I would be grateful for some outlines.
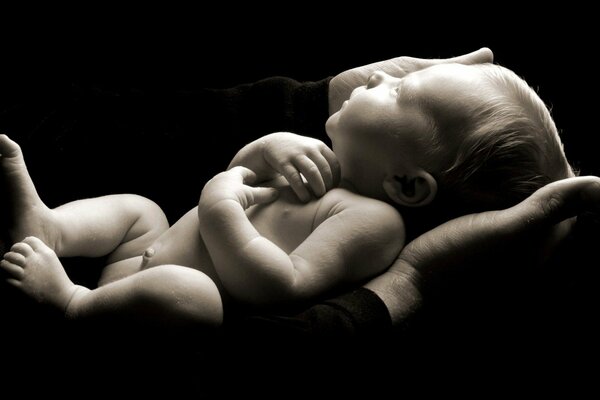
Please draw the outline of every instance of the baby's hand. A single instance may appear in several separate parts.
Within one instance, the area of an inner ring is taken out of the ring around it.
[[[200,199],[199,207],[204,210],[208,210],[220,202],[226,200],[233,200],[241,204],[244,209],[256,204],[268,203],[275,200],[278,195],[277,189],[264,187],[254,187],[250,186],[256,179],[256,174],[249,169],[241,166],[237,166],[218,174],[209,181],[203,188]]]
[[[285,177],[300,200],[306,202],[310,200],[310,195],[300,174],[305,178],[308,185],[317,197],[321,197],[329,190],[337,186],[340,179],[340,167],[336,157],[332,150],[320,140],[287,132],[280,132],[268,135],[262,138],[262,155],[267,164],[273,169]]]
[[[340,178],[340,167],[336,157],[332,150],[320,140],[286,132],[279,132],[264,136],[247,145],[236,154],[229,167],[244,166],[255,172],[258,182],[269,180],[280,174],[288,181],[291,187],[301,201],[308,202],[311,197],[302,176],[315,195],[319,197],[338,185]]]

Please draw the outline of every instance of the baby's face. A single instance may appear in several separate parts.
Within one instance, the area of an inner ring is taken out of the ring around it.
[[[466,116],[469,105],[480,100],[481,86],[485,79],[480,71],[473,67],[457,64],[442,64],[409,74],[402,78],[395,78],[379,71],[372,75],[367,85],[356,88],[340,110],[329,118],[326,125],[327,132],[332,141],[333,147],[341,165],[344,178],[349,180],[364,194],[378,196],[373,191],[378,191],[384,177],[396,169],[417,166],[433,173],[440,161],[430,153],[436,128],[443,151],[435,154],[452,152],[460,142],[460,137],[444,135],[446,129],[439,128],[460,123]]]

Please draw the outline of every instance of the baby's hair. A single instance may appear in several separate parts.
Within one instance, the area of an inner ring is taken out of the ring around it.
[[[449,165],[438,174],[437,178],[440,185],[440,196],[449,198],[469,211],[506,208],[519,202],[547,183],[568,177],[573,172],[566,159],[558,132],[549,110],[533,89],[521,78],[511,71],[498,65],[481,64],[475,66],[486,76],[486,83],[481,88],[484,100],[479,102],[469,110],[466,123],[461,127],[463,140]]]

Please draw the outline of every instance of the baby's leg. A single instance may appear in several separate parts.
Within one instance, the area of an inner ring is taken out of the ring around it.
[[[76,201],[51,210],[40,199],[26,167],[22,153],[18,145],[5,135],[0,135],[0,162],[7,186],[11,208],[10,212],[12,219],[9,233],[13,242],[18,242],[29,236],[34,236],[39,238],[60,256],[78,256],[95,257],[110,254],[108,262],[112,263],[141,254],[158,236],[168,228],[168,222],[162,211],[156,204],[140,196],[128,195],[116,195]]]
[[[41,303],[48,304],[65,312],[67,317],[87,320],[105,317],[117,318],[121,320],[162,325],[166,324],[170,327],[199,326],[215,327],[221,324],[223,315],[221,298],[215,283],[207,276],[198,270],[174,265],[160,265],[137,273],[93,290],[73,284],[67,276],[56,254],[38,238],[28,237],[22,242],[15,244],[0,263],[0,267],[12,278],[7,281]]]
[[[112,263],[128,258],[139,255],[163,233],[170,227],[162,210],[153,202],[141,196],[126,194],[122,194],[74,201],[52,210],[58,223],[60,231],[60,239],[56,251],[59,256],[66,257],[77,256],[96,257],[110,254],[107,262]]]

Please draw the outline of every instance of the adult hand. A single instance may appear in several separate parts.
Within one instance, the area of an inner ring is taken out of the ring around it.
[[[405,247],[392,267],[385,273],[369,282],[366,286],[377,294],[384,302],[389,310],[394,324],[399,324],[420,305],[422,296],[442,272],[471,267],[485,268],[493,259],[518,260],[525,258],[538,265],[548,257],[548,251],[567,235],[575,217],[583,213],[597,213],[600,209],[600,177],[587,176],[570,178],[552,183],[540,189],[520,203],[506,210],[492,211],[463,216],[447,222],[416,238]],[[526,250],[531,254],[523,255],[522,250]],[[526,248],[517,244],[525,243]]]
[[[493,62],[493,52],[488,48],[480,48],[482,49],[461,56],[445,59],[423,59],[403,56],[362,66],[345,71],[339,74],[332,79],[329,84],[329,113],[330,115],[336,112],[340,109],[343,102],[349,98],[351,92],[357,87],[366,84],[369,77],[376,71],[383,71],[394,77],[402,77],[412,72],[426,68],[433,65],[445,63],[477,64],[482,63],[489,63]]]

